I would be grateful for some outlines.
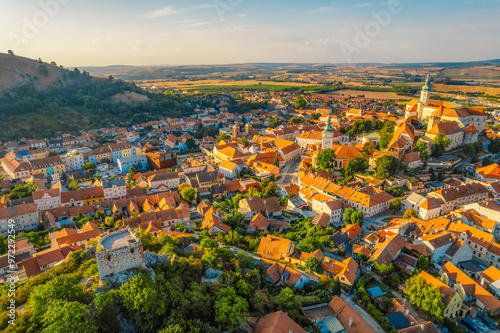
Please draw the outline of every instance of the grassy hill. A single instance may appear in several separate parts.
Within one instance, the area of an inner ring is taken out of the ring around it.
[[[0,140],[10,140],[22,137],[33,138],[52,137],[64,132],[76,133],[80,131],[115,125],[122,125],[128,122],[136,123],[156,119],[160,116],[179,117],[190,114],[183,99],[179,97],[147,93],[133,84],[118,80],[93,77],[84,71],[63,69],[54,64],[44,63],[40,61],[7,54],[0,54],[0,118]]]

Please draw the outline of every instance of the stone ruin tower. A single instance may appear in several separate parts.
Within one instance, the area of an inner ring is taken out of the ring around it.
[[[145,267],[145,261],[142,243],[135,233],[128,227],[127,228],[111,233],[103,237],[99,240],[96,255],[99,274],[101,281],[107,281],[111,275],[116,274],[131,269],[141,267]]]

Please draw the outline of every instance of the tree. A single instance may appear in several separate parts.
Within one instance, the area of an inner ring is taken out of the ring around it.
[[[74,191],[79,189],[79,183],[74,179],[72,179],[69,184],[68,187],[69,190]]]
[[[141,331],[156,331],[158,328],[158,322],[157,318],[160,318],[166,314],[168,301],[161,293],[154,282],[146,275],[140,274],[133,277],[120,287],[119,294],[122,304]]]
[[[33,317],[37,320],[41,320],[47,312],[57,304],[62,304],[72,302],[84,302],[88,299],[88,295],[83,290],[83,285],[79,285],[77,277],[71,277],[68,275],[61,275],[42,285],[36,286],[31,295],[28,304],[28,308],[32,311]],[[56,323],[55,319],[49,323]]]
[[[135,166],[131,166],[129,169],[128,173],[128,177],[131,178],[137,173],[137,168]]]
[[[235,331],[240,325],[240,320],[242,320],[248,316],[248,302],[244,298],[237,295],[235,289],[232,287],[221,288],[217,293],[214,306],[215,314],[215,320],[219,325],[221,330]]]
[[[320,268],[321,264],[319,260],[312,256],[312,257],[307,258],[305,261],[305,265],[306,269],[312,272],[318,272]]]
[[[430,256],[431,255],[427,256],[420,255],[420,256],[417,262],[416,267],[417,268],[424,271],[428,271],[430,267],[430,260],[431,260]]]
[[[114,219],[111,217],[105,217],[104,223],[106,227],[113,227],[115,223]]]
[[[450,143],[450,141],[443,133],[439,133],[433,140],[432,147],[432,152],[433,156],[438,157],[442,155],[446,150]]]
[[[483,143],[480,139],[479,141],[474,142],[473,144],[475,151],[476,154],[478,154],[482,152],[484,148]]]
[[[424,141],[418,141],[416,147],[415,146],[415,151],[419,153],[419,155],[423,160],[427,159],[428,155],[429,155],[427,147],[427,143]]]
[[[390,209],[394,211],[400,211],[402,206],[402,203],[400,198],[394,198],[390,203]]]
[[[273,181],[266,181],[266,180],[261,183],[262,189],[262,191],[261,196],[265,198],[274,197],[278,197],[279,195],[276,189],[277,189],[277,186],[275,182]]]
[[[500,138],[493,138],[495,139],[490,139],[490,142],[488,146],[488,150],[492,153],[499,153],[500,151]]]
[[[297,319],[299,312],[302,307],[301,301],[299,297],[295,296],[292,290],[288,287],[286,287],[279,294],[272,299],[276,306],[276,310],[281,310],[287,313],[293,319]]]
[[[475,149],[474,144],[471,143],[463,145],[463,150],[466,155],[471,155],[475,154]]]
[[[370,155],[376,150],[376,146],[375,143],[369,140],[363,146],[363,152],[369,155]]]
[[[395,122],[393,121],[385,121],[379,133],[379,147],[381,150],[385,150],[392,139],[394,135]]]
[[[303,118],[297,117],[293,117],[289,119],[289,123],[292,124],[297,123],[301,123],[305,121]]]
[[[108,158],[102,158],[101,161],[102,164],[107,164],[111,163],[111,160]]]
[[[84,170],[95,169],[96,169],[96,164],[92,162],[89,162],[85,163],[85,164],[83,168]]]
[[[180,195],[185,201],[192,203],[196,200],[197,191],[193,188],[189,186],[182,188]]]
[[[351,224],[359,224],[359,225],[361,228],[364,222],[364,217],[362,212],[360,211],[355,211],[351,216]]]
[[[417,211],[412,208],[408,208],[405,212],[403,216],[404,219],[410,219],[411,217],[418,218],[418,214]]]
[[[317,155],[316,162],[317,166],[324,169],[328,170],[332,170],[334,166],[335,158],[335,152],[331,149],[326,149],[322,151],[322,152]]]
[[[188,138],[185,143],[188,148],[188,149],[192,149],[196,148],[197,145],[196,144],[195,140],[191,138]]]
[[[416,275],[406,280],[407,294],[409,299],[412,304],[420,308],[425,311],[438,320],[443,320],[443,312],[446,306],[442,300],[442,296],[440,292],[439,288],[433,285],[428,285],[424,279],[420,275]]]
[[[277,117],[271,116],[269,118],[269,127],[274,128],[281,124],[281,120]]]
[[[223,140],[227,140],[231,139],[231,136],[230,135],[226,133],[223,133],[218,137],[217,142],[219,142]]]
[[[396,164],[397,162],[393,156],[388,155],[384,155],[376,160],[376,166],[375,170],[377,178],[382,179],[388,178],[388,177],[396,171]]]
[[[356,211],[354,210],[356,209],[348,207],[350,208],[345,209],[344,214],[344,221],[346,225],[349,224],[351,224],[351,218],[352,214]]]
[[[88,306],[77,302],[56,301],[52,303],[43,316],[42,322],[46,328],[42,331],[47,333],[52,332],[54,333],[59,332],[69,332],[90,333],[98,331],[94,319],[90,314]]]
[[[296,109],[302,109],[306,107],[307,106],[307,102],[301,97],[298,97],[294,102],[293,107]]]
[[[256,197],[261,195],[261,194],[256,187],[252,187],[247,190],[246,195],[248,197]]]

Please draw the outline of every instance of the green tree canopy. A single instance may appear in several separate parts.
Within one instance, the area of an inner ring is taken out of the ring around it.
[[[385,121],[379,133],[379,147],[381,150],[385,150],[392,139],[394,135],[395,122],[393,121]]]
[[[332,170],[334,165],[335,159],[335,152],[331,149],[328,148],[319,153],[316,159],[316,163],[318,167],[328,170]]]
[[[308,270],[312,272],[318,272],[321,266],[321,264],[319,260],[314,257],[310,257],[305,260],[305,265],[307,269]]]
[[[423,141],[419,140],[421,141],[418,141],[416,147],[415,146],[415,151],[418,152],[420,157],[425,160],[428,156],[429,155],[427,147],[427,142]]]
[[[394,198],[390,203],[390,209],[396,211],[400,211],[402,206],[402,203],[400,198]]]
[[[412,208],[408,208],[404,213],[403,218],[406,219],[410,219],[411,217],[418,218],[418,214],[417,211]]]
[[[240,321],[245,319],[248,315],[248,303],[244,298],[237,295],[235,289],[232,287],[221,288],[217,293],[214,306],[215,314],[215,320],[220,326],[221,330],[235,331],[239,327]]]
[[[302,109],[306,107],[307,106],[307,102],[302,97],[298,97],[294,102],[293,107],[297,109]]]
[[[377,178],[382,179],[388,178],[392,174],[396,171],[397,163],[397,162],[393,156],[388,155],[384,155],[376,160],[376,166],[375,171]]]
[[[445,152],[448,147],[450,143],[450,141],[443,133],[439,133],[436,137],[434,137],[432,145],[432,152],[433,156],[437,157],[441,156]]]
[[[193,188],[189,186],[182,188],[180,195],[185,201],[192,203],[196,200],[197,191]]]

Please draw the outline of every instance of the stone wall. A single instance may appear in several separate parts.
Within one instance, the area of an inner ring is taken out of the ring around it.
[[[134,268],[145,267],[145,261],[142,243],[138,241],[127,246],[116,249],[105,249],[99,252],[96,252],[96,257],[100,279],[103,281],[112,274],[116,274],[123,271]]]

